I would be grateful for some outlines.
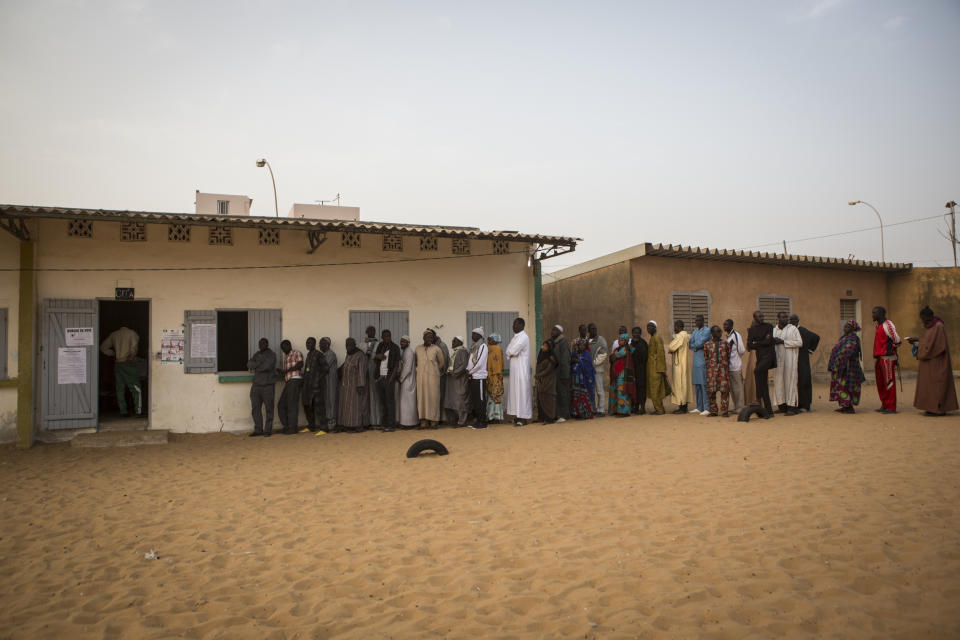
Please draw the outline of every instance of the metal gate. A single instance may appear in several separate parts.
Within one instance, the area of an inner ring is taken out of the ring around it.
[[[43,303],[42,382],[41,427],[45,429],[60,429],[92,427],[97,425],[98,417],[97,393],[98,385],[98,365],[97,300],[46,299]],[[68,329],[71,336],[68,344]]]

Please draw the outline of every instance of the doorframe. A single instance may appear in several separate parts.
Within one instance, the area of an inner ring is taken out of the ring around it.
[[[153,381],[152,366],[153,354],[151,350],[151,346],[150,337],[152,333],[152,298],[136,298],[131,301],[119,301],[114,298],[102,297],[95,298],[97,303],[96,334],[97,345],[98,350],[102,341],[99,335],[100,315],[100,304],[103,302],[146,302],[148,311],[147,318],[147,356],[148,378],[147,382],[148,400],[148,404],[145,408],[147,415],[147,429],[152,429],[152,412],[149,405],[153,398]],[[98,429],[99,432],[99,401],[98,404],[97,413]]]

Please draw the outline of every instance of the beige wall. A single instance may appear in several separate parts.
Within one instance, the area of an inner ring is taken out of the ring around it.
[[[631,276],[630,263],[625,261],[559,280],[554,280],[551,274],[543,274],[543,314],[545,331],[556,324],[563,326],[568,339],[578,337],[577,329],[580,324],[596,323],[600,335],[612,342],[618,325],[630,322],[634,314],[631,308],[630,284]]]
[[[19,241],[6,231],[0,231],[0,269],[15,269],[11,271],[0,271],[0,307],[8,310],[7,354],[6,355],[8,376],[12,378],[18,376],[18,354],[19,276]],[[16,440],[17,389],[13,388],[0,388],[0,442],[10,442]]]
[[[116,282],[123,280],[135,288],[137,299],[151,299],[151,353],[158,352],[161,328],[182,328],[185,309],[280,308],[283,314],[283,334],[302,352],[306,336],[330,335],[335,351],[342,360],[350,309],[409,309],[411,335],[416,341],[425,326],[444,325],[440,333],[448,345],[454,335],[466,331],[465,312],[519,310],[528,320],[528,333],[533,340],[534,303],[532,270],[527,266],[524,244],[512,243],[511,251],[520,252],[501,256],[451,257],[451,239],[439,239],[439,252],[420,253],[418,237],[404,237],[404,253],[381,251],[381,235],[363,235],[361,249],[341,248],[339,234],[333,232],[313,256],[305,254],[308,245],[304,231],[280,231],[280,246],[258,246],[258,231],[234,229],[234,246],[208,246],[205,227],[193,227],[191,243],[168,243],[165,225],[147,225],[147,243],[119,242],[119,223],[94,222],[94,239],[67,238],[65,220],[45,220],[38,225],[37,268],[131,267],[272,265],[321,263],[332,265],[312,268],[202,271],[39,272],[37,286],[38,298],[113,298]],[[184,374],[182,367],[151,360],[150,389],[152,427],[191,432],[250,429],[249,384],[219,383],[215,374]],[[17,279],[4,277],[0,299],[17,299]],[[473,253],[492,253],[491,241],[472,241]],[[448,258],[390,264],[381,261],[420,258]],[[337,265],[368,260],[374,264]]]
[[[711,299],[711,323],[721,325],[726,318],[733,319],[737,330],[745,337],[759,295],[774,294],[792,297],[792,311],[800,317],[800,323],[821,336],[821,343],[812,360],[814,371],[824,374],[830,351],[843,332],[840,317],[840,299],[845,298],[859,299],[861,303],[861,323],[865,328],[861,335],[867,356],[871,355],[873,330],[870,318],[870,309],[877,305],[887,306],[887,277],[886,273],[838,269],[769,265],[646,256],[632,260],[634,291],[634,317],[635,321],[654,319],[658,322],[665,337],[672,333],[670,296],[672,292],[707,292]],[[768,318],[774,325],[777,320]]]
[[[890,293],[888,309],[888,316],[894,321],[901,337],[914,336],[921,336],[925,330],[919,318],[919,310],[928,304],[944,322],[950,348],[952,365],[955,370],[960,368],[960,268],[915,268],[910,273],[892,275],[890,282]],[[916,370],[917,362],[911,353],[909,346],[904,346],[899,354],[903,369]]]
[[[552,282],[549,275],[544,277],[544,325],[548,326],[559,321],[572,336],[578,324],[594,320],[609,342],[619,324],[645,326],[650,319],[657,321],[665,342],[672,336],[671,297],[672,292],[696,292],[709,294],[711,302],[711,323],[718,324],[731,317],[738,331],[745,336],[759,295],[772,294],[791,296],[793,312],[799,314],[802,324],[821,336],[821,344],[813,359],[814,371],[824,374],[830,350],[841,334],[840,303],[841,298],[859,299],[865,344],[872,345],[873,330],[870,321],[870,309],[876,305],[887,306],[887,273],[881,272],[756,264],[649,256],[641,256]]]

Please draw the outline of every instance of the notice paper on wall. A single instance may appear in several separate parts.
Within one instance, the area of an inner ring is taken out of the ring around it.
[[[190,334],[191,345],[190,358],[216,358],[217,353],[216,324],[206,324],[192,323]]]
[[[82,327],[80,328],[65,328],[65,343],[67,347],[84,346],[90,346],[94,345],[94,331],[92,327]]]
[[[161,329],[161,364],[183,364],[184,352],[184,333],[183,329]]]
[[[58,379],[58,384],[62,385],[67,384],[85,384],[87,381],[87,349],[84,347],[62,347],[58,349],[57,373]]]

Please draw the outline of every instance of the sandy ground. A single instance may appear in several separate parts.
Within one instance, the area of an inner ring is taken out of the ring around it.
[[[321,436],[303,435],[253,439],[226,434],[173,436],[169,445],[107,450],[41,444],[30,451],[0,448],[0,637],[397,638],[444,637],[670,638],[819,637],[838,638],[940,638],[960,636],[960,417],[923,418],[910,409],[892,417],[876,414],[875,388],[866,387],[863,412],[841,417],[821,398],[810,415],[747,423],[695,416],[637,417],[558,425]],[[452,454],[406,460],[405,449],[419,437],[438,437]]]

